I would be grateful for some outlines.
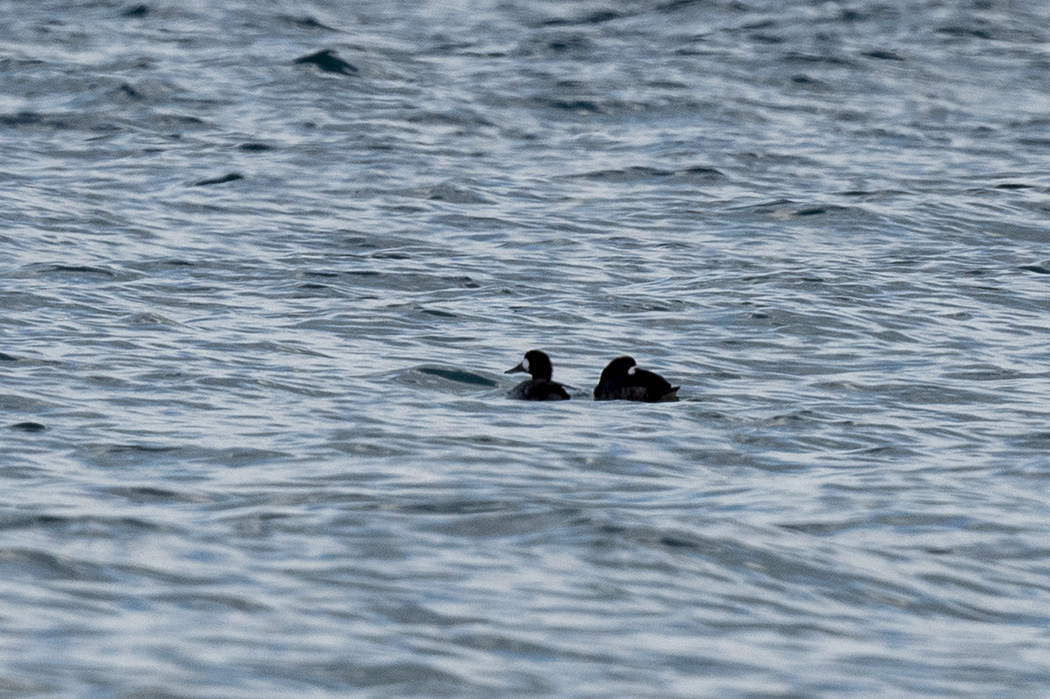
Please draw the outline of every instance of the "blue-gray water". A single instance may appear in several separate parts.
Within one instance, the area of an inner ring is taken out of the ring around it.
[[[1050,670],[1050,5],[1018,2],[533,1],[75,2],[2,0],[0,30],[0,693],[5,696],[384,697],[1046,697]],[[682,386],[677,404],[594,403],[586,398],[605,362],[625,352]],[[508,369],[531,347],[545,348],[576,398],[566,403],[510,402]],[[296,58],[332,50],[329,71]]]

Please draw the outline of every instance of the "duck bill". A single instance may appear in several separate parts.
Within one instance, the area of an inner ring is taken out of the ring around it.
[[[519,364],[512,368],[504,372],[506,374],[521,373],[526,371],[522,363]]]

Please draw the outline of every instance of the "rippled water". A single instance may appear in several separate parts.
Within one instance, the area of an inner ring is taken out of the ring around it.
[[[24,2],[5,0],[0,27],[0,406],[3,410],[0,529],[0,693],[9,696],[1043,697],[1050,682],[1050,409],[1050,261],[1050,9],[1034,3],[676,1],[620,2]],[[625,352],[682,386],[680,402],[651,405],[587,400],[602,365]],[[547,350],[576,400],[548,404],[507,401],[508,369],[533,346]]]

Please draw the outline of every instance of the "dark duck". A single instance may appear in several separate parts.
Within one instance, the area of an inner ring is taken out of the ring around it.
[[[678,386],[672,386],[667,380],[655,373],[639,368],[635,360],[628,355],[612,360],[605,368],[593,393],[595,400],[623,400],[647,402],[656,402],[677,400]]]
[[[524,381],[509,391],[508,396],[513,399],[538,401],[547,400],[566,400],[571,397],[560,383],[551,381],[553,369],[549,357],[543,352],[539,350],[529,350],[524,356],[523,360],[519,364],[504,373],[511,373],[528,372],[533,378]]]

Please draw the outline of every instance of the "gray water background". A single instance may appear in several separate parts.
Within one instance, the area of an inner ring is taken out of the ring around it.
[[[1050,687],[1050,275],[1050,5],[1024,2],[504,1],[474,2],[75,2],[0,0],[0,692],[3,696],[386,697],[1046,697]],[[603,364],[624,352],[683,387],[672,404],[595,403],[586,399]],[[547,350],[576,399],[548,404],[507,401],[505,371],[533,346]],[[294,60],[327,48],[348,64],[334,73]]]

